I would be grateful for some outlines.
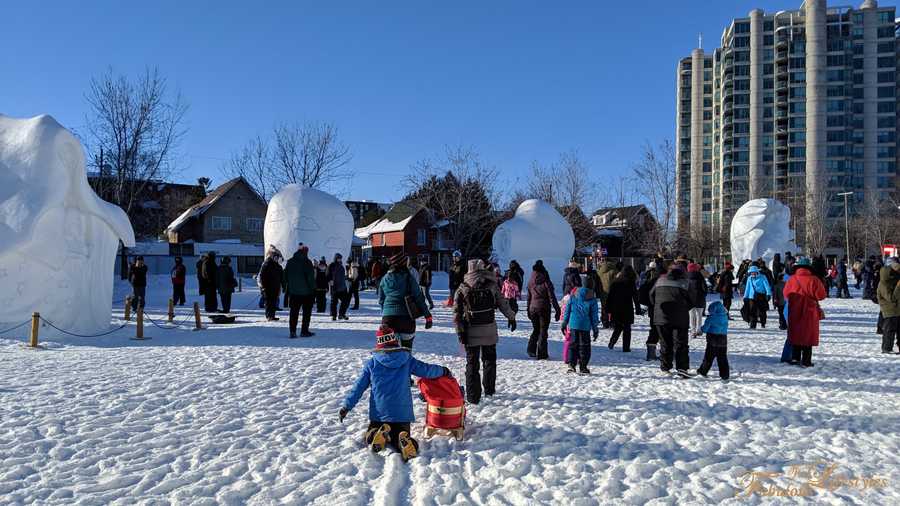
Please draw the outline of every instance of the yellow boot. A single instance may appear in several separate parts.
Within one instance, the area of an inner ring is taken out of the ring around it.
[[[365,437],[365,442],[368,447],[369,445],[373,453],[377,453],[383,450],[390,442],[390,432],[391,428],[388,424],[384,424],[379,427],[372,428],[367,431]]]
[[[398,434],[399,444],[398,444],[403,461],[406,462],[418,455],[418,442],[405,431]]]

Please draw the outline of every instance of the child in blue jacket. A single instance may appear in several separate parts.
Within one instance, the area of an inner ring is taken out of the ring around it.
[[[567,327],[570,331],[571,341],[569,346],[568,361],[568,372],[575,373],[576,363],[579,367],[579,374],[586,375],[591,374],[587,366],[590,360],[591,352],[591,332],[597,338],[599,325],[599,308],[597,299],[594,294],[593,290],[583,287],[579,287],[573,292],[565,306],[565,314],[563,318],[561,328],[565,335]]]
[[[376,346],[372,358],[367,361],[361,374],[352,390],[345,399],[339,413],[340,422],[356,405],[365,391],[371,387],[369,403],[369,415],[370,423],[365,436],[366,445],[374,452],[379,452],[389,444],[400,453],[404,461],[417,456],[418,444],[410,435],[410,423],[414,421],[414,417],[409,379],[411,374],[418,377],[431,378],[451,375],[448,368],[422,362],[413,357],[408,349],[401,346],[400,339],[390,327],[382,324],[376,333]]]
[[[728,380],[730,375],[730,369],[727,356],[728,313],[721,301],[713,301],[708,308],[708,315],[700,330],[706,334],[707,344],[704,357],[701,366],[696,370],[699,375],[706,377],[712,366],[713,360],[717,361],[719,373],[722,380]]]

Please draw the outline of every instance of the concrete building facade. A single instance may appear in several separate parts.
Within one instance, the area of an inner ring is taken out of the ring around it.
[[[799,9],[767,13],[757,9],[750,12],[747,17],[734,19],[723,33],[719,47],[709,54],[698,48],[678,63],[676,117],[678,122],[676,164],[678,228],[693,235],[705,230],[727,237],[733,213],[750,198],[777,198],[791,207],[794,217],[825,213],[832,218],[843,216],[843,200],[836,194],[852,190],[855,201],[897,197],[898,43],[894,7],[879,7],[875,0],[865,0],[858,8],[828,7],[825,0],[805,0]]]

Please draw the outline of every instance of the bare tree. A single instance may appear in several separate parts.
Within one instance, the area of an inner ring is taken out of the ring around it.
[[[270,139],[258,135],[233,154],[221,170],[228,177],[243,177],[266,201],[286,184],[297,184],[312,188],[331,188],[339,182],[349,180],[353,173],[346,168],[352,158],[349,147],[340,141],[337,128],[332,123],[279,124],[274,127]]]
[[[881,246],[897,239],[897,232],[900,228],[900,214],[892,200],[873,195],[867,194],[851,218],[849,235],[852,251],[867,256],[871,254],[880,254]]]
[[[638,196],[642,200],[659,223],[658,230],[654,233],[648,234],[647,249],[651,249],[657,252],[666,252],[671,248],[676,218],[675,151],[674,146],[670,140],[665,140],[655,147],[649,142],[645,144],[641,158],[633,167],[633,174]]]
[[[111,69],[101,77],[92,79],[86,98],[90,108],[86,118],[86,133],[85,138],[91,166],[97,170],[99,176],[91,179],[95,190],[102,198],[118,205],[131,217],[148,185],[171,176],[177,170],[176,151],[185,133],[184,117],[188,109],[179,92],[169,93],[166,80],[157,69],[146,69],[143,74],[134,79],[115,74]]]
[[[446,220],[445,232],[447,239],[465,256],[485,253],[488,248],[487,241],[497,225],[497,215],[492,204],[498,201],[499,193],[497,189],[497,170],[484,164],[472,148],[448,147],[438,160],[423,160],[415,164],[405,183],[410,192],[405,199],[417,202],[431,211],[437,219]]]
[[[273,172],[273,159],[271,149],[266,141],[261,136],[256,136],[240,149],[232,154],[221,171],[228,177],[243,177],[256,191],[264,200],[268,201],[278,189]]]
[[[829,192],[823,191],[816,194],[808,194],[804,205],[799,207],[801,214],[796,221],[798,226],[802,227],[806,253],[811,256],[816,256],[824,253],[825,249],[835,242],[844,228],[835,228],[835,220],[828,217],[834,196]]]

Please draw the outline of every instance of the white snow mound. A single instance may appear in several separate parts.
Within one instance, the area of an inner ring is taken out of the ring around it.
[[[755,199],[749,201],[739,208],[735,214],[731,226],[731,237],[732,261],[737,262],[747,259],[753,260],[762,258],[770,265],[776,252],[782,255],[788,251],[796,253],[798,249],[794,241],[794,232],[789,228],[791,214],[789,209],[786,205],[775,199]]]
[[[575,248],[575,240],[573,230],[569,224],[549,203],[536,199],[529,199],[520,204],[513,218],[501,224],[494,233],[492,241],[494,254],[502,268],[506,268],[511,260],[516,260],[526,271],[526,275],[536,260],[541,259],[557,287],[561,287],[564,270],[570,260]]]
[[[17,119],[0,115],[0,324],[21,323],[37,310],[45,318],[65,330],[81,333],[97,332],[109,328],[113,285],[114,265],[119,239],[127,246],[134,246],[134,234],[127,216],[119,207],[101,200],[88,185],[84,154],[81,144],[72,134],[48,115],[27,119]]]
[[[323,256],[330,261],[337,252],[345,258],[349,255],[354,234],[354,223],[352,215],[343,202],[328,193],[296,184],[291,184],[282,188],[269,202],[264,227],[265,246],[274,245],[289,259],[297,249],[300,241],[310,248],[310,258],[317,258]]]

